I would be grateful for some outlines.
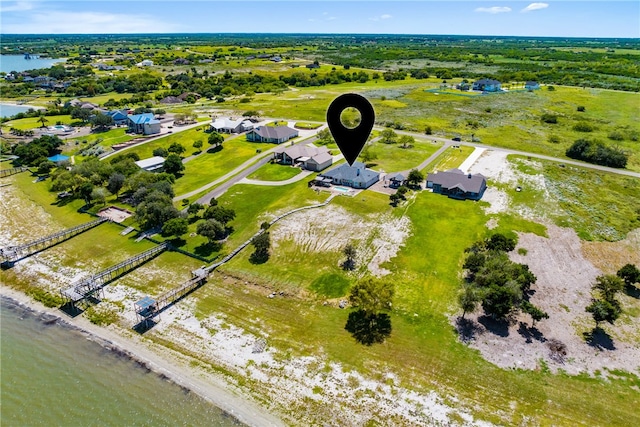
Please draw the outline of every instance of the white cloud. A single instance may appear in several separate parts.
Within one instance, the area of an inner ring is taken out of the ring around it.
[[[10,5],[0,4],[0,12],[5,13],[5,12],[9,12],[24,11],[31,10],[34,8],[31,2],[23,2],[19,1],[12,5]]]
[[[392,15],[388,14],[384,14],[376,17],[370,18],[368,19],[375,22],[382,20],[392,19]]]
[[[512,9],[509,7],[493,6],[495,7],[480,7],[475,9],[475,12],[486,13],[494,14],[511,12]]]
[[[88,34],[111,33],[158,33],[179,31],[184,29],[177,25],[165,22],[147,16],[94,12],[71,12],[49,11],[45,13],[40,12],[27,14],[19,24],[4,24],[2,33],[15,34]]]
[[[550,5],[546,3],[531,3],[525,8],[521,10],[522,13],[526,12],[543,9],[547,8]]]

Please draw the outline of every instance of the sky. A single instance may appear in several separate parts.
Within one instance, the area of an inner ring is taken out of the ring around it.
[[[333,0],[317,1],[295,0],[284,1],[258,0],[214,1],[139,0],[119,1],[70,0],[10,1],[0,0],[0,34],[96,34],[119,33],[268,33],[443,34],[552,37],[640,38],[640,0],[612,1],[582,1],[572,0],[540,1],[455,1],[433,1],[429,0],[397,1],[379,0],[341,1]]]

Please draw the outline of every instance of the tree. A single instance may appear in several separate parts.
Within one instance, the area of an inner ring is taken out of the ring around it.
[[[198,234],[208,239],[210,243],[214,242],[216,240],[222,240],[225,236],[225,229],[223,224],[218,221],[214,219],[207,219],[206,221],[199,223],[196,230]]]
[[[78,188],[78,195],[84,199],[88,205],[91,201],[91,195],[94,188],[94,186],[91,182],[87,181],[84,181]]]
[[[167,151],[171,153],[174,153],[179,155],[185,152],[186,151],[185,147],[181,144],[177,142],[173,142],[168,148]]]
[[[619,276],[608,274],[610,275],[602,275],[597,277],[595,283],[592,287],[592,289],[599,291],[603,299],[611,302],[615,301],[616,294],[624,288],[624,282]]]
[[[531,303],[531,302],[525,300],[521,303],[521,307],[522,311],[528,314],[532,317],[532,323],[535,327],[535,323],[541,320],[549,318],[549,315],[545,312]]]
[[[390,202],[393,207],[396,207],[401,200],[403,200],[403,196],[399,194],[397,193],[398,192],[394,193],[389,196]]]
[[[348,243],[343,249],[343,253],[346,258],[341,267],[345,270],[354,270],[356,264],[355,260],[357,253],[355,246],[351,243]]]
[[[209,135],[208,139],[208,143],[214,147],[220,146],[224,141],[224,136],[219,133],[214,131]]]
[[[206,209],[203,215],[204,219],[214,219],[226,226],[227,223],[235,219],[236,214],[233,209],[223,207],[217,205],[210,206]]]
[[[424,179],[424,174],[423,174],[419,171],[416,169],[412,169],[409,173],[407,180],[410,185],[414,187],[419,187],[421,183]]]
[[[45,160],[38,165],[38,169],[37,172],[39,175],[43,175],[48,174],[51,170],[51,169],[55,168],[55,164],[49,160]]]
[[[197,152],[201,151],[202,146],[203,148],[203,144],[202,140],[196,140],[195,142],[194,140],[193,147],[195,148],[199,151]]]
[[[202,204],[195,202],[191,204],[190,204],[188,208],[187,209],[187,213],[190,215],[197,215],[199,211],[203,209],[204,206]]]
[[[369,146],[367,146],[361,151],[360,156],[363,162],[368,163],[369,163],[378,158],[377,154],[371,150]]]
[[[172,198],[168,195],[157,189],[150,189],[144,196],[136,208],[136,221],[140,224],[143,229],[151,229],[156,227],[160,227],[170,219],[179,217],[179,212],[173,205]]]
[[[401,135],[398,142],[403,145],[401,147],[405,149],[410,148],[412,148],[415,143],[415,138],[411,136],[407,135]]]
[[[590,305],[586,307],[586,311],[592,314],[593,318],[596,323],[596,328],[599,328],[600,323],[605,321],[612,324],[619,318],[621,311],[619,307],[609,301],[601,299],[593,299]]]
[[[90,197],[91,201],[104,205],[106,201],[107,194],[107,190],[105,188],[99,187],[94,187],[92,191],[91,192]]]
[[[113,119],[111,116],[101,113],[98,112],[91,120],[92,125],[101,130],[107,129],[109,127],[114,123]]]
[[[164,168],[165,172],[173,174],[174,176],[178,174],[183,171],[185,167],[182,160],[178,154],[172,153],[167,156],[164,163]]]
[[[168,150],[162,147],[158,147],[153,150],[153,156],[157,156],[166,158],[167,157],[169,153]]]
[[[270,233],[264,230],[262,233],[254,237],[251,242],[255,249],[250,258],[250,262],[256,264],[261,264],[265,262],[269,259],[270,255],[270,245],[271,247]]]
[[[396,140],[398,136],[395,131],[392,130],[392,129],[386,128],[380,132],[381,142],[388,144],[392,144],[397,142]]]
[[[325,128],[317,132],[316,137],[317,138],[316,142],[321,145],[327,145],[335,143],[335,141],[329,129]]]
[[[515,283],[511,282],[508,286],[501,286],[497,284],[491,284],[486,291],[486,292],[482,301],[482,306],[485,313],[497,319],[504,319],[519,305],[521,298],[521,292]]]
[[[248,117],[255,118],[259,116],[259,112],[255,110],[247,110],[249,111],[245,111],[242,115],[244,117]]]
[[[632,285],[636,283],[640,282],[640,271],[635,265],[631,264],[627,264],[619,269],[616,274],[619,278],[623,279],[626,285]]]
[[[107,185],[107,189],[113,194],[117,196],[120,191],[124,185],[126,178],[122,173],[114,172],[110,177]]]
[[[352,307],[361,310],[367,314],[376,314],[380,312],[390,311],[392,307],[392,302],[395,291],[393,282],[388,281],[368,276],[358,281],[351,291],[349,297],[349,301]]]
[[[179,237],[184,234],[188,232],[188,221],[184,218],[174,218],[167,221],[162,227],[162,236],[172,236]]]
[[[492,250],[507,252],[514,250],[517,243],[517,239],[508,237],[500,233],[495,233],[486,241],[486,245],[487,249]]]
[[[425,134],[428,135],[432,135],[433,131],[431,126],[429,125],[428,124],[425,128]]]
[[[470,285],[464,285],[462,291],[458,296],[458,302],[460,306],[463,311],[462,318],[464,319],[466,314],[475,311],[481,298],[478,291],[474,286]]]
[[[42,128],[46,127],[46,123],[48,123],[48,119],[43,115],[45,114],[41,114],[38,119],[38,122],[40,122]]]
[[[88,109],[78,107],[78,108],[73,109],[71,112],[71,117],[75,119],[79,119],[83,122],[87,122],[89,119],[91,115],[91,111]]]

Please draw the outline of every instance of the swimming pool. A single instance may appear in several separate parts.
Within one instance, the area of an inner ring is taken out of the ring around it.
[[[343,192],[346,193],[350,191],[350,189],[348,188],[342,187],[338,187],[334,186],[333,189],[339,191],[339,192]]]

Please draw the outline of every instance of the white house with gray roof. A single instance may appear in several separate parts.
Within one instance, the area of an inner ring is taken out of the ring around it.
[[[211,130],[222,133],[239,133],[251,130],[254,127],[251,121],[243,118],[234,120],[230,118],[218,118],[212,122],[210,126]]]
[[[259,126],[247,133],[246,137],[249,142],[267,142],[279,144],[285,142],[298,136],[300,132],[287,126]]]
[[[379,181],[379,173],[366,168],[364,163],[355,161],[351,167],[346,163],[338,166],[324,173],[320,174],[320,177],[331,179],[333,185],[343,185],[358,189],[365,189]]]

